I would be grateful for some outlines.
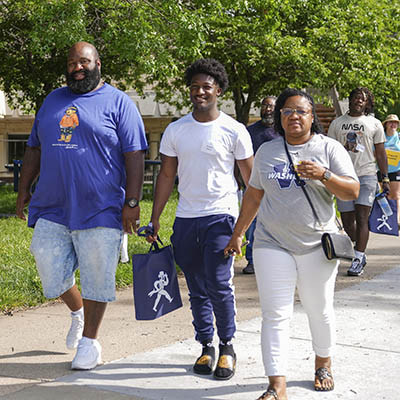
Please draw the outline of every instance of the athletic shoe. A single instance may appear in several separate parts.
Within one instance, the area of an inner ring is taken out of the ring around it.
[[[365,266],[366,266],[366,258],[364,254],[362,261],[361,262],[358,258],[354,258],[348,271],[347,272],[348,276],[359,276],[362,274],[363,274]]]
[[[67,335],[66,340],[66,344],[67,348],[71,350],[77,348],[79,342],[82,337],[83,330],[84,326],[84,321],[80,316],[74,315],[71,314],[72,321],[71,322],[71,326]]]
[[[256,273],[254,271],[254,265],[252,263],[248,263],[246,267],[243,268],[242,273],[245,274],[252,274]]]
[[[89,370],[94,368],[101,363],[101,346],[96,339],[90,339],[83,336],[79,343],[77,352],[72,362],[71,369],[84,370]]]

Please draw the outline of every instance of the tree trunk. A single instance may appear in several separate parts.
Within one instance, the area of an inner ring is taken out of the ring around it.
[[[245,98],[245,96],[240,88],[233,88],[233,94],[235,105],[236,119],[240,122],[247,126],[249,119],[249,115],[251,107],[253,103],[256,99],[254,95],[254,91],[250,88],[249,94]]]

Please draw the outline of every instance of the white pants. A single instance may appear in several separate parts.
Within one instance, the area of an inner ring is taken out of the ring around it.
[[[335,260],[331,261],[327,260],[321,247],[305,255],[294,255],[281,249],[254,248],[253,253],[255,271],[262,313],[262,325],[261,340],[263,359],[266,376],[285,376],[288,355],[289,335],[289,326],[293,311],[294,297],[296,285],[301,302],[307,314],[312,338],[313,351],[320,357],[327,357],[331,356],[335,342],[335,319],[333,306],[334,290],[339,261]]]

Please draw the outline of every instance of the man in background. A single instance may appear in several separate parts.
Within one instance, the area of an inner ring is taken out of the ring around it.
[[[360,87],[353,90],[349,96],[349,111],[331,122],[327,135],[342,143],[349,153],[360,182],[360,188],[359,197],[354,201],[342,201],[337,198],[337,207],[341,214],[344,230],[355,243],[355,256],[347,273],[351,276],[358,276],[362,274],[366,265],[366,257],[365,252],[369,237],[368,219],[377,189],[376,162],[383,177],[383,189],[389,191],[388,167],[386,153],[384,148],[385,136],[381,122],[372,115],[374,108],[374,98],[371,92],[366,87]]]
[[[262,144],[271,140],[278,136],[274,129],[274,113],[276,98],[275,96],[267,96],[262,100],[260,113],[261,119],[253,124],[247,127],[250,134],[253,146],[254,156],[258,149]],[[254,233],[256,225],[256,218],[255,218],[246,232],[246,237],[249,242],[246,247],[245,257],[247,261],[247,265],[243,268],[242,272],[245,274],[254,274],[253,256],[252,252],[254,237]]]

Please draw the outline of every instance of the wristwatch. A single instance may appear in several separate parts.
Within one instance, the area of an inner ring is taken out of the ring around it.
[[[325,170],[323,176],[321,180],[322,182],[326,182],[327,181],[331,178],[332,172],[330,170],[326,169]]]
[[[131,197],[133,198],[129,198],[125,199],[125,204],[127,205],[131,208],[133,208],[139,205],[139,201],[135,198]]]
[[[388,176],[384,174],[382,174],[382,183],[390,183],[390,180]]]

